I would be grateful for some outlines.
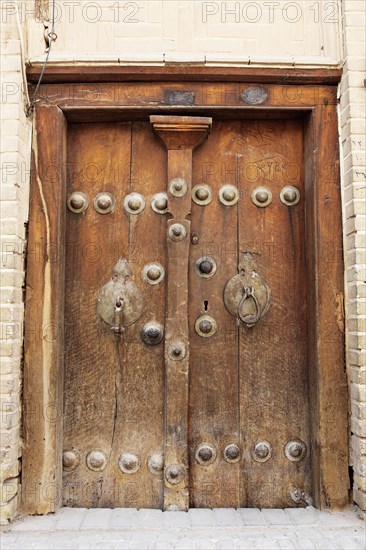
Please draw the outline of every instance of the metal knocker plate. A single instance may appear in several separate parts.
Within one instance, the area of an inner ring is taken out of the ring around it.
[[[112,279],[103,286],[99,293],[97,304],[97,313],[100,318],[111,327],[111,330],[117,334],[121,334],[125,328],[133,324],[140,318],[143,308],[143,297],[141,292],[135,283],[129,279],[132,275],[132,271],[129,265],[125,259],[121,258],[114,267],[112,274]]]
[[[242,326],[252,327],[263,317],[270,307],[270,292],[268,287],[264,280],[258,275],[256,263],[250,253],[245,253],[239,263],[238,269],[239,273],[230,279],[226,285],[224,291],[224,299],[225,305],[230,314],[237,318],[238,324]]]

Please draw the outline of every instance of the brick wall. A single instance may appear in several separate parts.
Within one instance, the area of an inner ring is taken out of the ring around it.
[[[196,61],[208,64],[245,64],[321,66],[333,66],[344,58],[344,75],[340,89],[340,130],[343,162],[342,166],[346,279],[347,365],[349,374],[351,447],[350,462],[354,469],[354,499],[364,511],[366,507],[366,375],[365,348],[366,341],[365,290],[366,239],[365,224],[365,63],[362,57],[365,47],[364,42],[365,8],[362,0],[342,0],[342,20],[339,0],[333,2],[297,0],[300,11],[282,11],[286,2],[280,0],[273,12],[269,12],[266,0],[257,0],[262,12],[242,11],[249,2],[239,2],[239,15],[235,2],[226,4],[235,11],[223,10],[222,3],[181,0],[160,2],[146,1],[129,2],[132,7],[116,11],[103,9],[100,21],[97,9],[85,8],[87,1],[68,2],[76,6],[72,17],[63,0],[57,0],[59,12],[55,30],[58,36],[51,55],[53,62],[162,63],[166,61]],[[1,153],[1,225],[2,245],[1,264],[2,276],[1,299],[1,440],[0,473],[2,522],[12,517],[16,511],[21,447],[20,421],[22,333],[23,309],[22,293],[24,261],[25,225],[27,221],[31,122],[24,115],[23,102],[19,32],[16,15],[24,34],[28,36],[29,55],[33,61],[43,59],[45,45],[43,20],[47,18],[47,0],[2,1],[1,65],[2,70]]]
[[[15,16],[5,25],[1,24],[1,91],[2,95],[1,122],[1,303],[0,307],[1,355],[1,370],[0,387],[1,409],[0,477],[1,491],[0,502],[1,522],[5,521],[15,513],[17,505],[17,494],[20,468],[21,444],[20,433],[21,411],[20,401],[21,391],[21,368],[23,321],[23,291],[25,228],[28,211],[29,165],[30,151],[30,125],[25,116],[23,105],[22,81],[19,34]]]
[[[353,498],[362,510],[366,510],[366,333],[366,294],[365,289],[366,271],[366,136],[365,118],[366,90],[365,86],[366,66],[364,53],[366,49],[365,40],[365,3],[358,0],[344,0],[343,5],[344,51],[344,73],[340,88],[340,128],[343,166],[342,170],[343,186],[344,238],[346,271],[345,275],[347,332],[346,338],[350,404],[350,462],[354,470]]]

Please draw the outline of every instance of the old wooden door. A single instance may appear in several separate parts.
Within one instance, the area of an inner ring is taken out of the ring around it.
[[[64,415],[64,504],[69,506],[186,509],[190,507],[273,507],[305,506],[311,497],[310,468],[307,354],[302,121],[295,120],[217,120],[197,117],[152,117],[151,121],[70,124],[68,134],[68,202],[66,248],[65,400]]]

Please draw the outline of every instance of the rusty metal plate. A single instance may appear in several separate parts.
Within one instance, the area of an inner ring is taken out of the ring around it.
[[[257,86],[259,87],[250,87],[244,90],[241,95],[241,98],[244,103],[251,105],[259,105],[265,103],[268,99],[268,95],[267,90],[263,87]]]
[[[250,254],[245,254],[238,265],[239,274],[230,279],[226,285],[224,291],[224,299],[225,305],[230,314],[237,318],[238,324],[244,325],[248,327],[253,327],[268,310],[270,306],[270,292],[268,286],[256,271],[257,267],[255,262]]]
[[[104,285],[99,294],[97,301],[97,314],[104,322],[113,327],[116,321],[116,308],[118,304],[122,303],[121,327],[126,327],[130,326],[138,320],[142,314],[144,302],[142,293],[133,281],[128,279],[132,275],[132,271],[125,259],[121,258],[116,264],[113,270],[112,279]]]
[[[194,105],[195,101],[195,93],[191,91],[187,90],[171,90],[167,89],[169,90],[164,90],[164,102],[170,105]]]

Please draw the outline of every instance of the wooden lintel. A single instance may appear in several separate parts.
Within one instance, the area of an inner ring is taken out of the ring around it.
[[[321,84],[336,85],[340,81],[343,70],[337,67],[315,68],[303,68],[293,67],[279,68],[257,67],[219,67],[180,63],[168,63],[163,66],[147,66],[95,65],[65,64],[48,64],[42,80],[46,84],[52,83],[101,82],[165,81],[194,81],[211,82],[220,81],[233,82],[237,81],[273,84],[313,84],[317,85]],[[37,83],[44,63],[33,63],[27,67],[27,75],[29,82]]]

